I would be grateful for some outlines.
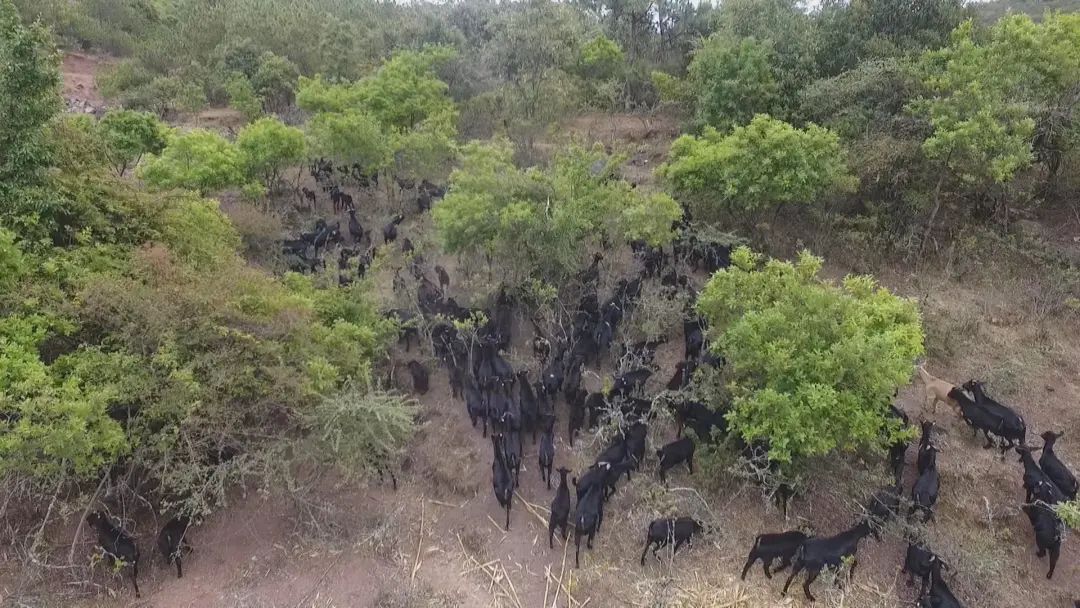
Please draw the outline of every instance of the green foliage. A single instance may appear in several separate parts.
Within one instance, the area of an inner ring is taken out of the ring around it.
[[[39,182],[43,179],[43,172],[50,161],[50,150],[43,126],[60,110],[58,58],[45,29],[39,25],[23,26],[18,13],[10,0],[0,0],[0,79],[0,188],[0,204],[5,204],[14,189]]]
[[[879,60],[899,57],[913,50],[936,49],[947,43],[950,32],[963,21],[966,11],[961,0],[931,0],[920,2],[909,2],[905,0],[877,0],[873,2],[848,2],[840,0],[829,0],[823,4],[816,20],[816,57],[820,72],[827,76],[834,76],[856,67],[857,63],[869,60]]]
[[[792,463],[838,450],[848,452],[880,445],[887,420],[887,406],[895,390],[909,382],[914,360],[923,353],[923,331],[915,303],[895,296],[866,276],[849,276],[838,286],[818,278],[822,260],[803,251],[796,262],[766,261],[743,246],[732,253],[733,266],[714,274],[700,295],[697,308],[710,324],[713,348],[727,359],[733,408],[728,420],[744,440],[767,439],[770,443],[770,458],[781,463]]]
[[[258,69],[252,77],[251,82],[257,94],[262,100],[269,111],[281,111],[288,107],[293,101],[299,75],[299,71],[296,65],[288,59],[266,51],[260,58]]]
[[[98,123],[97,131],[104,143],[111,164],[118,175],[123,176],[128,168],[136,165],[144,154],[159,154],[165,146],[167,131],[166,127],[151,114],[129,110],[109,110]]]
[[[406,131],[431,118],[455,114],[454,106],[448,95],[448,86],[436,77],[435,67],[453,57],[452,51],[444,48],[433,48],[421,52],[405,51],[397,52],[372,75],[354,83],[333,84],[322,78],[301,78],[296,101],[301,108],[313,113],[359,111],[371,114],[384,128],[402,131]]]
[[[1052,15],[1039,25],[1026,16],[1013,16],[999,21],[983,40],[970,20],[954,30],[949,47],[924,54],[920,65],[925,84],[933,95],[912,102],[911,111],[931,121],[933,132],[922,146],[928,157],[938,160],[969,185],[980,186],[1008,181],[1033,161],[1033,141],[1040,156],[1048,165],[1052,176],[1056,172],[1062,156],[1076,146],[1077,130],[1071,117],[1072,100],[1080,72],[1080,17],[1073,15]]]
[[[504,141],[495,144],[471,143],[464,147],[462,165],[451,174],[449,191],[432,213],[444,249],[449,253],[482,255],[491,260],[497,260],[509,281],[519,283],[531,278],[557,284],[566,280],[582,263],[590,247],[599,245],[600,241],[642,238],[658,245],[671,241],[671,224],[681,218],[682,210],[671,198],[664,195],[644,195],[613,175],[619,160],[607,156],[600,150],[571,147],[557,156],[548,170],[520,170],[512,163],[512,147]]]
[[[923,148],[928,157],[941,161],[966,181],[976,183],[1008,181],[1019,170],[1027,166],[1032,160],[1030,143],[1036,123],[1028,114],[1025,105],[1005,94],[1013,74],[1002,64],[1008,58],[995,56],[995,49],[975,43],[973,23],[969,21],[955,31],[950,47],[924,55],[923,71],[926,86],[938,95],[917,100],[911,105],[912,111],[927,118],[933,127],[934,133],[924,141]]]
[[[238,111],[249,121],[255,121],[262,113],[263,101],[258,97],[250,80],[238,71],[226,82],[225,89],[228,98],[229,106]]]
[[[332,159],[337,164],[348,164],[357,163],[366,168],[378,169],[385,166],[390,160],[391,152],[389,139],[376,119],[370,114],[354,110],[350,110],[342,113],[325,112],[316,114],[307,125],[308,146],[314,155]],[[301,84],[301,96],[304,90]]]
[[[276,118],[267,117],[258,120],[244,127],[237,136],[236,145],[241,155],[241,161],[245,174],[250,178],[260,179],[267,189],[271,189],[277,184],[284,169],[301,163],[305,157],[306,150],[304,133],[300,129],[286,125]]]
[[[242,179],[241,154],[234,145],[215,132],[203,129],[195,129],[184,133],[172,135],[167,145],[160,155],[153,155],[140,167],[139,176],[155,188],[186,188],[205,193],[241,183]]]
[[[454,50],[443,47],[428,48],[422,52],[408,51],[397,52],[377,70],[375,74],[360,81],[357,85],[360,102],[366,110],[372,113],[385,127],[399,131],[408,131],[430,118],[456,115],[454,104],[449,97],[447,84],[439,79],[435,72],[437,66],[454,58]]]
[[[1053,506],[1054,510],[1062,520],[1064,524],[1074,530],[1080,530],[1080,499],[1062,503]]]
[[[717,33],[707,39],[702,47],[696,51],[690,64],[688,78],[695,95],[695,103],[698,123],[724,131],[747,122],[756,114],[772,112],[777,99],[778,87],[770,62],[772,51],[769,45],[751,38],[735,39],[724,33]]]
[[[660,173],[680,194],[690,197],[705,217],[714,216],[721,211],[755,211],[765,206],[781,203],[811,203],[831,193],[851,190],[857,185],[844,160],[844,153],[835,134],[813,124],[802,130],[764,115],[758,115],[746,127],[736,127],[729,136],[708,128],[700,138],[684,134],[672,144],[668,162],[660,168]]]
[[[625,63],[625,58],[622,50],[617,43],[602,35],[598,35],[583,45],[579,52],[577,60],[577,73],[587,82],[593,80],[608,80],[616,78],[620,75]]]
[[[160,232],[162,240],[173,254],[183,263],[197,269],[207,269],[230,262],[238,249],[240,240],[231,223],[220,211],[217,201],[190,195],[183,195],[169,201],[161,220]]]
[[[317,404],[306,417],[306,424],[309,428],[309,444],[307,452],[314,458],[334,466],[348,478],[365,477],[370,479],[387,473],[393,474],[393,464],[401,460],[405,447],[413,432],[413,421],[419,410],[414,401],[395,394],[374,390],[365,391],[349,388]]]

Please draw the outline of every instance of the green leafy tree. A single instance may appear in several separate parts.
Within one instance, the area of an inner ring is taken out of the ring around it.
[[[337,164],[349,165],[357,163],[366,168],[381,169],[390,162],[391,152],[389,137],[383,130],[375,117],[363,112],[351,110],[343,113],[329,112],[316,114],[309,122],[306,128],[309,148],[315,155],[331,159]]]
[[[756,114],[769,113],[774,109],[778,96],[778,87],[770,62],[772,51],[769,44],[760,42],[753,38],[734,39],[724,33],[717,33],[712,36],[696,51],[688,69],[688,78],[694,91],[697,120],[700,124],[711,126],[723,131],[746,123]]]
[[[269,117],[260,119],[244,127],[237,136],[236,145],[240,152],[245,173],[250,178],[260,179],[269,191],[280,181],[282,170],[301,163],[305,157],[306,146],[304,133],[300,129],[286,125],[278,119]]]
[[[250,80],[241,73],[235,73],[226,84],[226,93],[228,97],[230,107],[240,112],[249,122],[257,119],[262,113],[262,100],[258,97]]]
[[[882,445],[882,429],[887,427],[888,405],[895,390],[909,382],[914,361],[923,353],[923,334],[919,314],[914,302],[897,297],[866,276],[849,276],[838,286],[818,277],[823,261],[804,251],[795,262],[765,260],[744,247],[733,252],[732,266],[715,274],[704,287],[696,307],[709,322],[713,349],[726,358],[733,402],[728,422],[745,441],[768,440],[772,461],[797,465],[805,459],[838,451],[850,452]]]
[[[39,183],[50,160],[49,142],[43,127],[60,110],[58,57],[47,32],[41,25],[23,26],[18,13],[10,0],[0,0],[0,79],[0,188],[0,199],[5,205],[16,188]]]
[[[185,133],[173,135],[160,155],[151,156],[140,168],[139,176],[155,188],[185,188],[205,193],[240,184],[242,180],[241,154],[234,145],[215,132],[203,129],[195,129]]]
[[[357,83],[359,101],[364,109],[372,113],[384,127],[402,131],[411,129],[429,118],[443,115],[456,116],[456,109],[448,94],[448,85],[437,77],[436,67],[454,57],[454,50],[443,47],[437,47],[419,52],[411,51],[399,51],[379,67],[375,73]]]
[[[294,100],[299,74],[299,70],[295,64],[285,57],[266,52],[260,57],[258,69],[252,77],[251,82],[258,96],[262,99],[267,110],[278,112],[285,110]]]
[[[447,195],[432,213],[444,249],[449,253],[478,255],[498,264],[506,280],[516,284],[535,279],[557,284],[568,279],[582,264],[590,248],[599,246],[603,240],[645,239],[657,246],[672,240],[671,225],[682,216],[682,209],[670,196],[642,194],[614,175],[619,159],[606,156],[602,151],[573,147],[560,153],[548,170],[522,170],[513,165],[510,142],[503,141],[492,144],[473,142],[465,146],[461,166],[452,173]]]
[[[97,124],[97,131],[104,142],[109,159],[118,176],[123,176],[130,167],[136,166],[144,154],[159,154],[166,144],[167,129],[156,117],[148,113],[129,110],[109,110]]]
[[[668,162],[659,169],[660,173],[680,194],[690,198],[703,217],[714,217],[720,212],[755,211],[770,205],[790,203],[811,203],[831,193],[853,190],[857,185],[844,160],[844,152],[835,134],[813,124],[803,130],[764,115],[758,115],[746,126],[735,128],[728,136],[708,128],[701,137],[683,135],[672,144]]]

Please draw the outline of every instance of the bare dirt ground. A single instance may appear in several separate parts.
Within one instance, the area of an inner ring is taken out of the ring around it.
[[[98,90],[95,76],[100,67],[106,64],[108,60],[101,57],[79,53],[69,52],[64,55],[61,66],[62,82],[62,93],[65,99],[72,98],[83,100],[96,107],[103,106],[105,101]]]
[[[452,398],[442,369],[432,375],[431,391],[420,397],[422,424],[393,491],[386,483],[364,486],[327,484],[303,502],[251,492],[190,532],[195,552],[186,562],[182,580],[154,554],[152,530],[138,531],[143,552],[142,599],[136,601],[126,581],[97,572],[97,593],[61,594],[60,585],[19,584],[28,574],[0,570],[0,606],[309,607],[439,608],[446,607],[553,607],[744,608],[806,605],[798,578],[787,598],[779,596],[786,571],[767,581],[757,564],[744,583],[738,577],[756,533],[801,527],[825,535],[848,527],[857,519],[857,506],[882,467],[843,468],[814,480],[804,494],[793,501],[787,521],[762,500],[759,488],[724,474],[713,478],[676,468],[666,488],[657,481],[655,457],[611,499],[593,551],[582,546],[581,569],[573,569],[573,536],[568,549],[557,536],[554,549],[547,548],[546,510],[553,495],[538,478],[535,447],[527,437],[520,489],[514,499],[510,532],[502,529],[503,514],[491,492],[491,443],[469,425],[462,402]],[[920,301],[927,326],[930,371],[951,381],[986,378],[995,393],[1024,412],[1031,438],[1047,429],[1067,430],[1058,451],[1065,460],[1080,465],[1080,345],[1075,341],[1076,317],[1039,315],[1031,280],[989,267],[961,276],[940,268],[911,269],[893,265],[876,272],[882,283]],[[940,428],[942,487],[936,518],[926,529],[930,544],[953,564],[952,587],[968,606],[990,608],[1033,606],[1069,608],[1080,595],[1080,544],[1068,537],[1053,581],[1045,580],[1047,560],[1037,558],[1030,525],[1017,507],[1023,499],[1020,463],[982,448],[955,415],[941,406],[929,416]],[[841,589],[820,578],[813,588],[822,607],[894,608],[910,605],[915,593],[899,572],[906,544],[894,530],[880,543],[868,538],[859,548],[857,577]],[[677,514],[695,515],[711,528],[695,546],[675,557],[638,564],[646,524],[653,518]],[[470,301],[457,281],[455,260],[435,256],[427,234],[431,222],[412,211],[400,234],[417,242],[429,263],[441,263],[451,272],[451,293],[463,303]],[[583,118],[572,126],[579,133],[613,132],[628,142],[634,157],[657,163],[661,142],[633,143],[635,137],[619,130],[642,122],[625,116],[613,126]],[[587,436],[571,451],[565,440],[566,414],[560,401],[556,464],[581,472],[601,445]],[[398,207],[356,192],[363,224],[379,228]],[[659,351],[653,389],[666,382],[682,352],[682,336],[677,334]],[[898,403],[916,420],[922,415],[920,384],[902,390]],[[650,452],[675,436],[670,425],[660,421],[650,432]],[[509,359],[534,366],[520,326]],[[827,272],[839,277],[860,264],[837,254]],[[597,390],[611,364],[584,375],[588,389]],[[428,356],[415,350],[394,353],[398,362]],[[611,281],[631,270],[621,265],[605,269]],[[914,478],[913,449],[904,475],[907,489]],[[57,545],[65,550],[71,538],[58,533]],[[1064,243],[1066,229],[1057,224],[1055,232]],[[390,293],[388,276],[378,293]],[[324,216],[329,202],[319,195]],[[89,539],[79,547],[90,555]],[[641,171],[644,184],[652,171]]]

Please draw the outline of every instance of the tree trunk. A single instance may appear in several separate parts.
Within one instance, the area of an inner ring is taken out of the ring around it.
[[[922,238],[917,256],[917,261],[921,260],[927,243],[933,230],[935,220],[941,206],[941,190],[947,171],[948,158],[943,165],[936,184],[934,194],[934,205]]]

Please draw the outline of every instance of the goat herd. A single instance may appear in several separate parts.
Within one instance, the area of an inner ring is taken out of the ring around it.
[[[696,296],[692,281],[677,268],[714,272],[729,265],[730,249],[720,244],[699,241],[681,224],[671,254],[639,242],[630,243],[641,271],[617,281],[609,297],[599,298],[600,254],[576,278],[579,298],[575,310],[544,328],[534,319],[531,344],[536,380],[530,380],[530,365],[516,371],[503,355],[511,343],[517,301],[504,287],[497,292],[489,309],[464,308],[447,295],[451,279],[445,269],[434,265],[432,282],[420,255],[411,256],[411,272],[416,280],[416,307],[386,311],[398,322],[406,352],[422,337],[448,373],[453,398],[462,400],[473,427],[490,437],[492,449],[492,488],[510,529],[513,498],[525,456],[526,434],[532,437],[541,478],[551,490],[553,472],[558,474],[548,527],[550,548],[557,529],[565,540],[572,526],[575,538],[575,564],[580,565],[581,539],[590,550],[604,520],[604,509],[624,474],[627,480],[646,463],[649,426],[656,404],[671,410],[677,423],[675,438],[654,452],[662,483],[671,469],[684,463],[692,475],[696,442],[682,431],[689,425],[698,442],[714,443],[729,438],[724,409],[693,400],[688,391],[698,367],[723,368],[724,360],[707,347],[704,321],[689,309],[684,324],[684,355],[662,393],[649,396],[644,389],[658,369],[654,361],[659,342],[625,343],[612,359],[616,368],[606,390],[590,392],[582,387],[583,373],[609,356],[620,324],[641,298],[643,282],[659,278],[660,292],[671,298],[684,291]],[[1064,527],[1052,506],[1077,495],[1077,481],[1053,451],[1061,433],[1043,432],[1044,445],[1036,450],[1027,445],[1025,420],[1013,410],[987,396],[979,382],[971,381],[958,388],[919,369],[931,411],[939,401],[954,407],[975,433],[983,432],[987,449],[999,443],[1003,455],[1011,448],[1019,454],[1027,498],[1023,508],[1033,527],[1039,557],[1049,554],[1048,579],[1054,574]],[[794,578],[805,570],[804,595],[814,601],[810,586],[823,570],[836,570],[848,562],[853,577],[859,542],[870,534],[879,539],[883,526],[901,512],[907,440],[889,446],[888,457],[894,484],[873,494],[856,525],[833,536],[814,537],[797,530],[757,535],[742,572],[742,579],[759,559],[766,575],[792,567],[781,593],[785,595]],[[616,428],[614,438],[588,468],[570,479],[575,488],[575,507],[572,511],[568,468],[555,468],[556,401],[564,400],[569,446],[583,429]],[[922,579],[918,604],[924,608],[961,607],[942,575],[945,563],[921,541],[911,538],[903,570]],[[347,211],[353,249],[340,248],[339,281],[344,284],[363,276],[375,253],[370,231],[360,227],[351,197],[331,183],[323,186],[338,212]],[[911,488],[907,514],[931,521],[940,486],[932,423],[924,422],[915,460],[918,476]],[[689,516],[651,521],[640,561],[670,544],[673,554],[703,531],[703,525]],[[320,248],[344,242],[339,227],[320,220],[314,231],[282,244],[298,270],[317,271]],[[138,550],[133,538],[97,511],[88,518],[107,557],[131,564],[136,596]],[[158,549],[182,576],[181,556],[191,549],[184,541],[188,520],[179,516],[168,522],[158,535]],[[767,440],[746,444],[734,433],[729,439],[757,470],[770,469]],[[426,393],[430,372],[420,361],[406,363],[415,392]],[[416,187],[419,212],[427,210],[444,191],[425,182]],[[403,215],[398,214],[383,228],[384,246],[395,242]],[[312,167],[312,175],[323,183],[334,168],[321,160]],[[364,186],[378,183],[354,166],[348,175]],[[782,484],[776,493],[785,510],[793,489]],[[905,412],[891,405],[889,412],[905,426],[910,422]],[[314,206],[316,194],[304,188],[303,197]],[[395,291],[406,289],[403,281],[394,280]],[[354,275],[350,265],[353,257],[360,258]],[[401,248],[410,252],[413,246],[404,238]],[[1042,451],[1038,463],[1031,454]]]

